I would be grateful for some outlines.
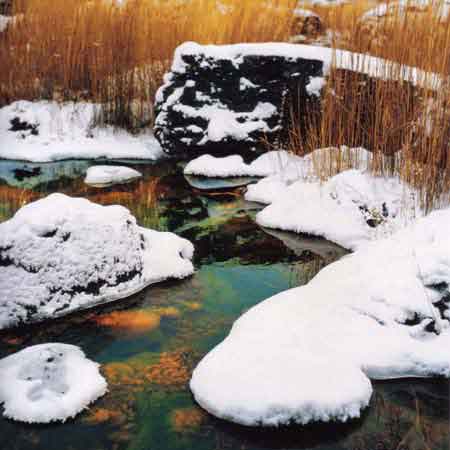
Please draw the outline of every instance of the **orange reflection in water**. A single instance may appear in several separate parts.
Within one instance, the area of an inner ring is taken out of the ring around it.
[[[174,307],[162,307],[149,310],[114,311],[97,316],[91,316],[90,320],[101,326],[123,329],[139,332],[148,331],[158,328],[162,317],[176,318],[180,316],[179,310]]]

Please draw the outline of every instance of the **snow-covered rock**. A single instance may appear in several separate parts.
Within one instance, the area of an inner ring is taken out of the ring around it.
[[[187,41],[176,49],[172,66],[156,96],[155,111],[155,135],[168,154],[202,154],[206,153],[222,156],[233,154],[250,155],[252,151],[266,148],[266,142],[281,145],[288,139],[291,115],[288,105],[297,105],[299,110],[296,117],[300,122],[314,111],[320,114],[320,95],[331,66],[344,70],[354,71],[370,78],[392,79],[396,77],[415,85],[439,88],[441,80],[437,75],[428,74],[421,70],[378,58],[325,47],[279,43],[217,45],[202,45]]]
[[[303,158],[293,159],[282,171],[263,179],[256,184],[249,186],[245,196],[246,200],[270,204],[255,217],[259,225],[266,227],[323,237],[353,251],[369,241],[387,235],[404,226],[421,213],[417,195],[397,178],[373,176],[368,170],[371,154],[364,149],[343,147],[319,149]],[[326,169],[332,176],[327,180],[318,167]],[[360,169],[350,169],[356,166]]]
[[[294,93],[300,104],[319,101],[315,96],[311,97],[306,88],[310,78],[323,76],[323,63],[312,55],[308,58],[291,48],[288,56],[284,50],[283,44],[244,44],[232,46],[203,46],[193,43],[185,43],[176,50],[170,74],[165,75],[163,86],[157,91],[155,109],[155,135],[167,153],[174,154],[208,153],[221,156],[238,153],[243,154],[262,147],[262,142],[265,138],[270,142],[286,139],[287,133],[284,122],[286,117],[285,98],[289,92]]]
[[[0,159],[11,159],[38,162],[46,162],[71,159],[133,159],[154,160],[160,158],[163,154],[160,146],[152,134],[148,132],[134,136],[124,130],[115,130],[110,126],[99,127],[95,126],[95,118],[101,106],[90,103],[62,103],[43,101],[34,102],[24,101],[18,101],[0,109]]]
[[[98,364],[86,358],[83,352],[77,346],[55,343],[32,346],[0,360],[0,404],[3,404],[4,416],[14,420],[31,423],[48,423],[54,421],[65,421],[75,416],[107,391],[107,383],[100,373]]]
[[[141,177],[143,175],[136,170],[125,166],[116,166],[100,165],[90,167],[87,171],[85,179],[85,183],[87,184],[99,186],[115,184],[126,183]]]
[[[277,173],[285,167],[291,160],[295,160],[296,157],[285,151],[271,151],[262,155],[249,164],[246,164],[240,155],[232,155],[225,157],[217,157],[207,154],[201,156],[189,162],[184,169],[184,174],[215,178],[238,177],[265,177]]]
[[[205,357],[194,370],[191,382],[191,389],[197,402],[211,413],[224,419],[247,425],[277,425],[294,422],[302,424],[318,421],[345,421],[360,416],[361,410],[368,405],[372,390],[369,379],[384,379],[410,377],[450,376],[450,240],[448,232],[450,225],[450,208],[432,214],[390,237],[372,243],[328,266],[306,285],[283,292],[255,306],[236,321],[228,337]]]
[[[135,218],[122,206],[102,206],[81,198],[73,198],[60,194],[53,194],[45,198],[22,207],[11,220],[0,224],[0,329],[60,316],[76,311],[129,296],[141,290],[148,285],[170,278],[183,278],[193,273],[192,257],[194,248],[190,242],[171,233],[159,232],[137,226]]]

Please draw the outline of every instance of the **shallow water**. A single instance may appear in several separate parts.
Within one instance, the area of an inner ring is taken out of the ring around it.
[[[241,427],[215,419],[202,411],[194,402],[188,388],[191,371],[200,358],[226,336],[234,320],[253,305],[282,290],[308,282],[321,268],[342,256],[345,251],[323,240],[300,238],[291,234],[263,230],[254,223],[254,216],[260,206],[243,201],[240,190],[229,184],[219,192],[209,193],[193,188],[183,177],[180,167],[173,163],[134,166],[145,175],[135,183],[101,189],[85,186],[82,175],[92,163],[85,161],[72,161],[43,165],[0,161],[0,221],[8,219],[23,204],[53,192],[82,196],[103,204],[121,204],[129,208],[143,226],[176,232],[192,241],[196,248],[194,277],[180,282],[168,282],[152,287],[127,300],[24,329],[0,334],[0,357],[34,344],[56,341],[80,345],[89,357],[101,363],[103,372],[109,382],[109,393],[76,419],[63,424],[41,426],[18,424],[0,417],[0,449],[16,450],[81,450],[126,449],[132,450],[311,449],[393,450],[399,448],[419,450],[449,449],[449,389],[447,380],[410,380],[376,383],[371,405],[360,420],[347,424],[265,430]]]

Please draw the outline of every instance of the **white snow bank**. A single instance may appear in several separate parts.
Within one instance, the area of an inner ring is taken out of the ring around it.
[[[312,182],[316,182],[340,171],[352,168],[357,168],[361,170],[368,170],[371,157],[371,153],[361,147],[351,148],[344,146],[340,147],[329,147],[316,150],[302,157],[291,155],[286,161],[281,170],[261,180],[256,184],[248,187],[246,195],[247,200],[266,204],[270,204],[277,199],[283,194],[287,187],[297,181]]]
[[[217,157],[207,154],[201,156],[189,162],[184,169],[184,174],[208,177],[215,177],[219,178],[247,176],[252,177],[265,177],[276,173],[283,169],[291,160],[293,161],[297,158],[285,151],[270,151],[260,156],[250,164],[246,164],[240,155],[233,155],[225,157]]]
[[[382,3],[364,13],[360,20],[365,21],[374,18],[380,18],[391,15],[391,14],[395,16],[398,14],[403,15],[409,11],[414,12],[426,11],[431,7],[433,8],[433,12],[442,20],[447,20],[450,13],[450,1],[446,0],[445,2],[430,0],[400,0],[398,1],[393,1],[386,3]]]
[[[95,116],[99,109],[99,105],[90,103],[68,103],[60,104],[56,102],[40,101],[36,102],[18,101],[0,109],[0,159],[11,159],[38,162],[46,162],[69,159],[135,159],[154,160],[159,158],[164,154],[159,144],[151,133],[144,133],[135,136],[123,130],[114,130],[112,126],[94,127]]]
[[[436,212],[388,238],[374,242],[322,270],[309,284],[283,292],[257,305],[236,321],[228,337],[205,357],[193,372],[190,389],[201,406],[216,416],[246,425],[277,425],[292,422],[304,424],[314,421],[344,421],[360,415],[361,409],[368,405],[371,394],[369,378],[378,379],[409,377],[450,376],[450,297],[449,293],[450,275],[450,209]]]
[[[108,385],[99,372],[99,365],[86,358],[83,352],[78,347],[70,345],[53,343],[33,346],[0,360],[0,402],[4,408],[4,416],[14,420],[31,423],[46,423],[54,421],[64,421],[75,416],[91,403],[106,393]]]
[[[308,45],[281,43],[248,43],[225,45],[202,45],[192,42],[187,42],[177,47],[174,56],[171,71],[177,73],[185,73],[190,56],[201,54],[205,57],[201,64],[208,66],[208,59],[230,60],[235,67],[239,67],[244,61],[244,57],[253,55],[264,56],[277,56],[287,58],[301,58],[322,61],[324,65],[323,74],[325,77],[332,66],[337,68],[349,70],[365,74],[369,76],[384,79],[396,78],[410,82],[414,85],[435,89],[439,89],[441,84],[441,78],[436,74],[424,71],[418,68],[402,65],[396,62],[338,49]],[[162,92],[171,80],[170,74],[165,77],[165,82],[156,95],[156,99],[161,99]],[[183,90],[176,89],[172,95],[171,102],[176,103]],[[205,111],[209,117],[212,111]]]
[[[100,165],[90,167],[87,171],[85,179],[85,184],[96,185],[108,185],[116,183],[125,183],[141,177],[141,173],[131,168],[124,166],[114,166]]]
[[[354,250],[371,240],[385,236],[404,226],[421,213],[416,194],[397,178],[375,177],[367,170],[371,154],[364,149],[341,147],[320,149],[304,157],[293,160],[280,172],[268,177],[249,187],[245,196],[246,200],[270,204],[255,217],[259,225],[266,227],[324,237],[348,249]],[[333,173],[338,172],[336,161],[339,153],[341,172],[325,181],[321,181],[318,171],[319,164]],[[351,167],[361,168],[344,170]]]
[[[183,278],[193,273],[192,257],[194,248],[190,242],[171,233],[163,233],[139,227],[130,212],[122,206],[101,206],[81,198],[73,198],[60,194],[53,194],[45,198],[22,207],[10,221],[0,223],[0,329],[30,322],[61,316],[71,312],[130,296],[150,284],[170,278]]]

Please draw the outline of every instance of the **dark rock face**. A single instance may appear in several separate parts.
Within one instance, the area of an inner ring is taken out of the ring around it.
[[[165,78],[165,82],[158,93],[155,108],[156,115],[155,134],[167,154],[178,155],[209,153],[219,156],[235,153],[245,156],[263,148],[265,144],[278,144],[287,140],[291,105],[295,105],[297,116],[303,109],[311,111],[315,103],[320,108],[319,93],[310,88],[310,83],[323,75],[323,61],[276,54],[258,54],[254,51],[235,52],[226,56],[220,51],[216,54],[209,49],[195,44],[184,44],[176,53],[172,70]]]
[[[10,15],[12,12],[12,0],[0,0],[0,14],[3,15]]]

